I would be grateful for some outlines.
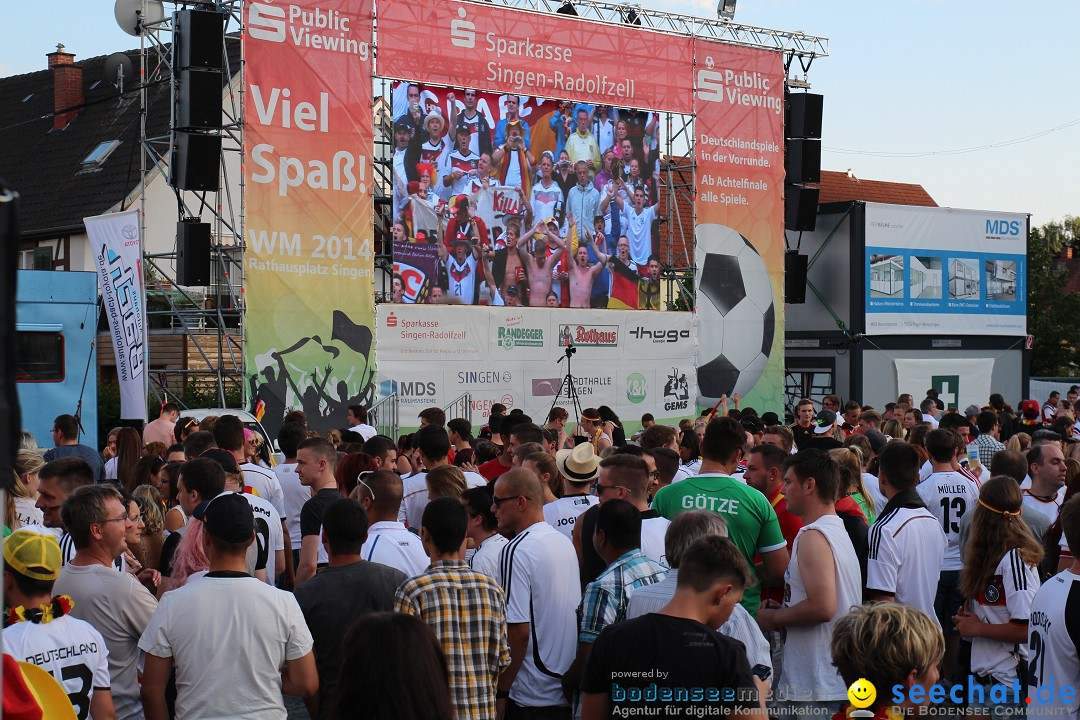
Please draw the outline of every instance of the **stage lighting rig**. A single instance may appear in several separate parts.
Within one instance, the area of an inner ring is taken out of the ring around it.
[[[726,20],[733,20],[735,14],[736,0],[719,0],[717,11],[718,18]]]

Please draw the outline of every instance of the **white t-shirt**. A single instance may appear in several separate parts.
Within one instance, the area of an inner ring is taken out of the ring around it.
[[[254,490],[254,494],[269,501],[277,512],[280,518],[287,518],[286,509],[282,489],[276,475],[270,470],[251,463],[244,463],[240,465],[245,486],[249,486]]]
[[[359,424],[349,428],[349,430],[360,434],[363,438],[365,442],[375,436],[378,432],[376,428],[368,424]]]
[[[284,550],[284,537],[280,517],[272,504],[266,499],[245,493],[244,497],[248,502],[253,512],[256,528],[256,542],[249,547],[249,555],[255,558],[254,569],[265,565],[266,571],[266,582],[271,585],[275,584],[278,573],[284,569],[276,567],[276,551]]]
[[[666,532],[671,523],[669,519],[662,517],[655,511],[650,510],[642,514],[641,537],[641,551],[648,557],[659,564],[665,569],[669,569],[664,542]]]
[[[505,536],[496,533],[486,539],[477,547],[469,560],[470,567],[478,572],[481,572],[498,581],[499,577],[499,566],[501,551],[509,541]]]
[[[176,718],[186,720],[224,720],[242,717],[263,720],[285,720],[287,716],[281,692],[281,670],[287,661],[300,659],[312,651],[313,641],[300,608],[292,594],[275,589],[251,577],[219,577],[210,573],[197,581],[165,594],[158,609],[139,641],[139,648],[158,657],[172,657],[176,673]]]
[[[581,597],[578,560],[572,542],[545,522],[538,522],[517,535],[504,547],[500,560],[499,580],[507,597],[506,619],[509,624],[530,623],[530,633],[521,668],[510,690],[510,699],[524,707],[567,706],[561,687],[561,675],[568,670],[576,655],[577,635],[576,609]]]
[[[897,507],[880,516],[870,529],[867,571],[867,589],[894,594],[897,603],[915,607],[925,612],[937,622],[934,604],[941,568],[941,561],[948,544],[939,520],[925,508]]]
[[[463,174],[459,179],[451,182],[448,192],[450,196],[464,193],[472,176],[468,173],[476,171],[480,156],[472,153],[468,156],[462,155],[458,150],[454,150],[445,156],[445,164],[443,170],[445,177],[451,177],[452,172],[459,169]]]
[[[117,480],[118,476],[118,457],[114,457],[105,462],[104,468],[104,479],[109,480]]]
[[[979,498],[979,491],[967,477],[956,471],[934,472],[916,486],[916,490],[925,503],[927,508],[938,520],[947,540],[948,545],[941,566],[941,571],[952,571],[961,570],[963,566],[959,548],[961,518],[975,509]]]
[[[555,529],[571,540],[576,519],[590,507],[599,503],[599,498],[594,495],[573,495],[559,498],[543,506],[545,521]]]
[[[535,223],[555,216],[556,207],[564,202],[564,196],[561,187],[553,179],[550,186],[546,188],[540,180],[531,187],[530,202]]]
[[[79,566],[67,564],[62,569],[54,586],[53,594],[68,594],[75,601],[71,616],[90,623],[102,636],[108,649],[108,662],[111,680],[111,691],[118,719],[123,720],[144,718],[137,675],[141,663],[137,643],[157,607],[157,601],[132,575],[101,565]]]
[[[1064,499],[1066,489],[1064,485],[1059,489],[1051,501],[1047,501],[1041,500],[1030,494],[1030,483],[1028,488],[1023,489],[1023,505],[1041,513],[1049,519],[1051,524],[1057,520],[1060,509]]]
[[[108,650],[100,633],[87,622],[66,615],[46,623],[20,622],[3,629],[4,651],[18,660],[34,664],[47,671],[60,683],[75,709],[77,718],[84,720],[89,717],[90,703],[95,689],[108,689],[111,685],[108,662]]]
[[[647,204],[639,215],[631,204],[624,208],[623,216],[624,220],[623,230],[630,243],[630,254],[631,260],[639,265],[646,265],[649,257],[652,253],[652,223],[656,216],[655,207]]]
[[[1046,581],[1037,592],[1031,604],[1028,637],[1029,682],[1028,695],[1031,701],[1027,706],[1027,717],[1060,717],[1077,718],[1080,707],[1080,698],[1074,693],[1070,703],[1062,703],[1060,692],[1055,692],[1052,703],[1043,704],[1036,691],[1036,686],[1047,686],[1052,677],[1056,691],[1066,685],[1076,689],[1080,683],[1080,577],[1069,570],[1064,570]]]
[[[971,612],[985,623],[1002,625],[1014,620],[1025,622],[1029,620],[1031,606],[1039,587],[1039,577],[1037,568],[1025,565],[1017,549],[1012,549],[1003,555],[996,567],[990,583],[980,594],[969,603]],[[971,642],[971,672],[978,675],[992,675],[998,683],[1009,685],[1018,678],[1016,651],[1026,658],[1029,650],[1025,644],[1005,643],[983,637],[974,637]]]
[[[875,515],[881,513],[888,501],[880,491],[880,485],[877,477],[867,472],[862,472],[862,478],[863,484],[873,501]]]
[[[301,544],[300,523],[300,512],[305,502],[312,497],[311,488],[303,485],[296,470],[296,463],[289,463],[276,466],[273,471],[279,482],[282,492],[285,507],[286,527],[288,531],[293,549],[299,549]]]
[[[829,651],[833,627],[839,619],[847,614],[852,606],[862,603],[861,573],[857,556],[840,516],[833,514],[823,516],[814,522],[801,528],[793,541],[792,556],[785,573],[784,607],[790,607],[807,599],[805,581],[801,576],[798,561],[801,543],[806,533],[814,531],[820,532],[828,542],[833,555],[836,601],[834,613],[830,620],[813,625],[785,627],[783,633],[784,671],[777,688],[778,697],[803,700],[806,688],[813,688],[813,700],[838,700],[847,697],[847,687],[833,664],[820,661]]]
[[[379,521],[372,524],[368,529],[368,537],[361,549],[361,555],[366,560],[380,563],[399,569],[409,577],[418,575],[429,567],[430,561],[419,536],[411,532],[400,522]]]
[[[423,512],[429,501],[426,480],[426,472],[419,472],[403,480],[403,498],[398,515],[398,521],[416,529],[420,529]],[[468,488],[485,487],[489,484],[485,478],[477,473],[463,471]]]
[[[470,251],[466,256],[463,262],[459,263],[453,255],[447,257],[446,262],[448,289],[450,295],[461,298],[463,303],[470,304],[474,303],[475,290],[477,279],[477,273],[478,259]]]
[[[16,497],[14,501],[16,517],[21,526],[35,525],[39,525],[43,523],[43,514],[41,510],[36,507],[34,499],[30,498]]]

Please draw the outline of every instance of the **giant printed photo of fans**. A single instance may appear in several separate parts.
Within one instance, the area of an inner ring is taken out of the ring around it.
[[[401,82],[392,86],[394,302],[510,306],[638,309],[661,310],[659,246],[659,114],[649,111]]]

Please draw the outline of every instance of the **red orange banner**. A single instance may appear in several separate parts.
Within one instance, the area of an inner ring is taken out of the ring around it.
[[[385,77],[541,97],[561,98],[625,107],[691,112],[693,39],[629,26],[614,26],[580,19],[453,0],[429,0],[425,2],[381,2],[378,7],[379,45],[377,73]]]

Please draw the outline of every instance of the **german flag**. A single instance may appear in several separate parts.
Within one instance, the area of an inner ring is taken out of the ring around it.
[[[252,415],[253,414],[260,423],[265,414],[265,405],[264,401],[260,398],[258,398],[254,406]]]
[[[630,267],[617,258],[613,258],[610,265],[612,284],[607,308],[616,309],[638,309],[639,303],[638,274]]]

